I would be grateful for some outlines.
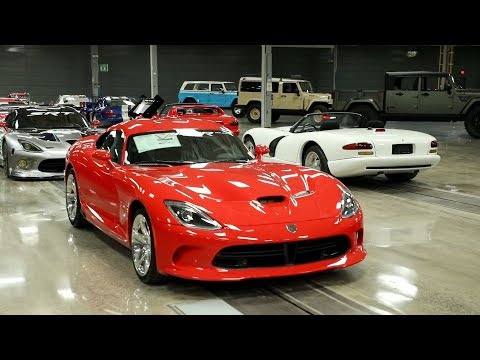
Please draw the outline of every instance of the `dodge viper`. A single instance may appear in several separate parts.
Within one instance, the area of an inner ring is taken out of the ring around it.
[[[4,167],[5,176],[15,178],[62,178],[64,174],[66,153],[71,144],[83,136],[89,135],[96,132],[78,111],[70,107],[32,107],[18,107],[8,113],[5,119],[0,120],[0,164]]]
[[[75,227],[91,224],[130,249],[133,266],[138,278],[145,283],[163,282],[172,276],[193,279],[215,281],[276,277],[303,274],[351,266],[363,260],[367,254],[363,244],[363,214],[358,202],[344,184],[328,174],[302,166],[265,161],[262,156],[269,151],[266,147],[256,146],[256,157],[252,156],[238,137],[216,122],[185,118],[163,118],[155,120],[136,119],[112,126],[104,134],[84,137],[70,146],[66,158],[66,209],[69,221]]]
[[[438,144],[436,138],[428,134],[414,131],[395,129],[385,129],[382,121],[374,121],[367,123],[367,127],[361,127],[365,122],[360,114],[348,112],[319,113],[309,114],[303,117],[292,126],[273,128],[257,128],[249,129],[243,136],[243,142],[252,153],[257,143],[269,146],[269,154],[272,159],[291,162],[314,168],[330,174],[336,177],[348,177],[383,174],[392,181],[407,181],[412,179],[422,170],[428,169],[434,166],[440,161],[440,157],[437,153]]]

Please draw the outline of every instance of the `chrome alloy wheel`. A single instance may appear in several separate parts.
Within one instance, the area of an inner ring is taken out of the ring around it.
[[[132,254],[133,258],[134,266],[137,272],[141,276],[145,276],[149,269],[151,262],[152,245],[151,242],[151,232],[145,216],[141,214],[138,214],[133,221],[131,238]]]

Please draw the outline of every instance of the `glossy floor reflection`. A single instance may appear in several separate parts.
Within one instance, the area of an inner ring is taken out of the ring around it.
[[[317,306],[316,313],[436,314],[480,314],[480,307],[478,275],[480,271],[480,204],[480,164],[478,157],[480,141],[468,137],[461,123],[405,123],[391,122],[387,127],[403,128],[427,132],[439,138],[441,161],[438,166],[421,174],[399,193],[386,193],[389,184],[374,184],[358,179],[345,181],[362,204],[365,215],[365,245],[369,253],[365,261],[351,268],[299,278],[280,279],[274,284],[293,298],[301,299],[307,295],[307,285],[313,289],[308,291],[309,306]],[[230,304],[244,313],[281,313],[274,310],[270,311],[264,302],[275,294],[262,292],[267,284],[261,282],[250,285],[228,284],[228,289],[222,284],[204,284],[192,281],[174,280],[164,286],[145,286],[136,278],[127,250],[95,229],[73,229],[68,221],[64,207],[64,195],[61,189],[46,181],[15,181],[5,179],[2,171],[0,178],[0,314],[175,314],[170,305],[223,297],[223,293],[248,292],[251,297],[239,297]],[[440,202],[423,201],[418,189],[436,189],[435,198],[459,194],[465,197],[448,197],[459,204],[454,209]],[[295,117],[282,117],[275,127],[293,124]],[[283,304],[279,309],[295,314],[301,312]],[[242,132],[252,126],[243,118],[240,123]],[[316,291],[322,302],[311,298]],[[464,209],[467,197],[470,208]]]

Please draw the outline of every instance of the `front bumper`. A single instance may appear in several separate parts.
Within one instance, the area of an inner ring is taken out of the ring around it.
[[[177,224],[169,224],[153,221],[156,251],[157,271],[178,277],[208,281],[233,281],[257,278],[283,277],[310,273],[351,266],[363,260],[366,256],[366,252],[363,246],[363,227],[362,212],[349,219],[343,219],[333,218],[295,223],[298,230],[294,233],[289,232],[285,226],[293,222],[258,226],[241,226],[241,228],[231,225],[215,231],[208,231],[188,228]],[[232,268],[224,268],[213,265],[214,260],[221,250],[234,246],[272,244],[283,244],[307,240],[327,238],[338,235],[342,235],[348,238],[349,247],[346,252],[335,257],[322,260],[299,264],[284,264],[280,266]]]
[[[332,161],[328,161],[328,166],[332,175],[336,177],[347,177],[373,175],[388,173],[403,173],[427,169],[436,165],[440,160],[440,156],[436,154],[430,155],[397,155],[381,157],[369,156],[367,155],[360,158],[354,158]]]
[[[12,154],[10,155],[8,160],[10,177],[15,178],[30,178],[34,179],[57,178],[63,178],[64,176],[66,150],[60,150],[41,152],[28,152],[21,150],[17,150]],[[26,166],[20,166],[19,161],[28,163]]]

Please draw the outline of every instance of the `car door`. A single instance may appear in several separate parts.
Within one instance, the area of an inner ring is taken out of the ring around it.
[[[303,98],[299,94],[299,90],[297,84],[294,82],[282,82],[281,85],[281,91],[278,102],[278,108],[280,109],[299,110],[303,108]]]
[[[210,93],[210,84],[208,83],[197,83],[195,89],[195,96],[199,103],[206,104],[208,104]]]
[[[211,83],[210,87],[211,86],[208,100],[208,104],[211,105],[216,105],[221,107],[225,107],[226,105],[225,100],[226,96],[225,95],[225,91],[222,83]]]
[[[97,145],[97,148],[107,150],[111,153],[113,159],[105,161],[96,159],[90,156],[88,167],[88,173],[83,180],[85,187],[89,193],[89,197],[88,201],[103,224],[118,223],[120,210],[119,197],[117,187],[119,181],[123,181],[123,172],[121,165],[125,137],[121,130],[113,130],[108,133],[102,143]]]
[[[453,94],[446,75],[433,75],[429,76],[423,76],[421,79],[421,87],[419,95],[419,112],[426,115],[443,114],[451,114],[453,111]]]
[[[416,114],[419,110],[419,76],[404,76],[402,77],[396,77],[391,83],[390,88],[385,89],[385,112],[395,114]]]

